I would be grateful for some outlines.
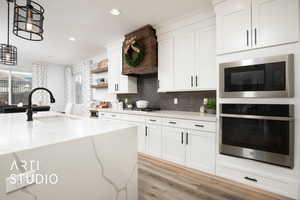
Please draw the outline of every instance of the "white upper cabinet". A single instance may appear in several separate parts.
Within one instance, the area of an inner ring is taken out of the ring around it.
[[[237,51],[243,50],[251,48],[251,0],[228,0],[216,7],[217,19],[217,53],[220,54],[228,52]]]
[[[175,89],[181,90],[190,89],[195,86],[194,85],[194,81],[195,63],[195,33],[191,31],[187,31],[187,32],[176,34],[174,44],[174,78],[174,85]]]
[[[158,91],[162,90],[163,91],[167,91],[173,89],[174,85],[173,66],[174,52],[173,41],[174,41],[172,36],[166,38],[162,38],[158,43],[158,66],[159,64],[158,71]]]
[[[217,20],[217,54],[222,54],[262,47],[272,46],[299,41],[299,0],[227,0],[216,5],[215,8]]]
[[[191,91],[212,90],[216,90],[216,46],[215,19],[211,18],[210,20],[203,22],[199,22],[194,24],[190,24],[185,26],[163,34],[159,34],[158,41],[158,50],[159,54],[158,61],[158,71],[159,87],[158,92],[170,92]]]
[[[252,44],[256,47],[262,47],[293,42],[298,41],[299,39],[299,0],[253,0],[252,6],[253,14],[253,31],[254,35]]]
[[[107,45],[108,65],[108,70],[109,68],[108,75],[108,82],[109,92],[112,93],[116,94],[129,93],[137,93],[137,80],[135,77],[125,76],[127,75],[122,75],[122,41],[115,43],[108,46]]]
[[[195,75],[196,73],[195,80],[195,87],[201,90],[213,90],[218,87],[217,86],[217,79],[216,56],[216,30],[215,26],[211,27],[199,30],[196,33],[197,42],[196,43],[196,62]]]

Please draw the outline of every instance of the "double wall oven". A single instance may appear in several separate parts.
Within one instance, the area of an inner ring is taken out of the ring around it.
[[[220,65],[220,98],[257,98],[256,104],[244,104],[245,100],[241,104],[233,103],[220,104],[220,137],[220,153],[227,155],[250,159],[290,168],[294,167],[294,145],[295,141],[294,122],[294,105],[286,104],[263,104],[266,102],[259,103],[261,98],[288,98],[293,97],[294,91],[294,74],[293,55],[280,56],[226,63]]]

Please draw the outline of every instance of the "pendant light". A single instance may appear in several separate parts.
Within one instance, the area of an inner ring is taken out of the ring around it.
[[[14,66],[17,65],[17,47],[14,46],[9,44],[10,40],[10,2],[12,2],[12,0],[7,0],[8,8],[8,17],[7,24],[8,22],[7,35],[7,44],[0,44],[0,62],[1,64]]]
[[[43,35],[44,9],[42,6],[35,2],[30,0],[21,0],[25,3],[19,5],[18,0],[15,0],[14,13],[14,22],[13,33],[20,38],[32,41],[42,41],[43,39]]]

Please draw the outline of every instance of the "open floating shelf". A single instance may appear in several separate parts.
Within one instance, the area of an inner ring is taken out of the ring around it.
[[[92,85],[91,84],[91,88],[97,89],[108,88],[108,83],[100,83],[102,84]]]
[[[107,59],[100,61],[95,68],[91,70],[91,73],[97,73],[108,72],[108,59]]]

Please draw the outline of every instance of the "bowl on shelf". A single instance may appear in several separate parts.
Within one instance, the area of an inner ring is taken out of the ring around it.
[[[148,107],[149,103],[148,101],[144,100],[138,100],[140,101],[136,101],[136,107],[139,109],[144,109]]]

